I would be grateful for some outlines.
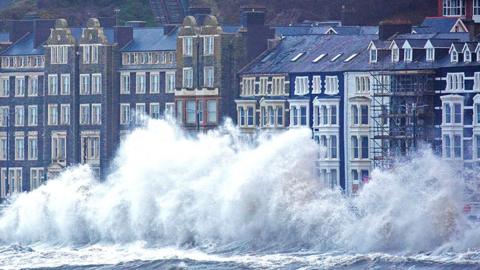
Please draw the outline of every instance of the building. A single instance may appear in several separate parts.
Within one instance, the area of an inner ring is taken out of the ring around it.
[[[265,50],[268,44],[268,39],[273,38],[273,32],[265,24],[265,9],[245,8],[242,11],[242,26],[220,26],[215,16],[209,15],[210,9],[191,9],[191,16],[187,16],[179,29],[177,47],[177,66],[175,100],[176,104],[176,121],[188,130],[207,130],[217,127],[227,117],[235,119],[235,105],[234,100],[238,93],[237,71]]]
[[[472,20],[476,22],[480,22],[480,0],[438,0],[438,16],[462,18],[468,20]]]

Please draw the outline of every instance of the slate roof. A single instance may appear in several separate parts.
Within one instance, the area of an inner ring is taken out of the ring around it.
[[[123,52],[129,52],[152,51],[172,51],[176,50],[177,36],[178,30],[173,33],[166,35],[163,27],[143,28],[133,28],[133,38],[132,42],[128,43],[125,47],[120,50]]]
[[[34,47],[34,35],[30,33],[28,34],[27,34],[16,42],[3,51],[2,54],[4,56],[27,55],[40,55],[44,54],[44,47],[42,46]]]
[[[0,32],[0,42],[9,42],[10,40],[10,34],[7,32]]]
[[[325,34],[328,30],[332,29],[339,35],[374,35],[378,34],[378,26],[341,26],[331,25],[333,26],[325,25],[311,25],[307,26],[303,25],[295,25],[293,26],[277,26],[273,27],[275,30],[277,36],[307,35],[312,34]]]
[[[418,33],[422,32],[435,33],[448,33],[452,29],[456,22],[457,22],[458,18],[450,17],[426,17],[420,26],[420,32],[418,30],[417,33]]]
[[[359,62],[363,55],[367,55],[367,48],[370,41],[378,37],[375,35],[357,35],[353,36],[331,35],[300,35],[296,36],[286,36],[278,46],[271,50],[266,52],[249,65],[239,73],[246,74],[293,73],[320,72],[335,72],[356,69],[366,64]],[[327,55],[316,63],[312,62],[322,54]],[[350,61],[346,62],[344,61],[354,54],[359,54]],[[301,53],[304,53],[297,61],[291,61]],[[339,58],[334,61],[331,60],[340,54]]]

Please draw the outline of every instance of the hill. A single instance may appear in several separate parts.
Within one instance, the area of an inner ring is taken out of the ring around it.
[[[434,16],[436,12],[436,0],[302,0],[190,0],[191,5],[208,5],[212,7],[214,13],[219,16],[220,20],[227,23],[233,23],[238,22],[240,6],[250,4],[258,4],[266,6],[268,10],[268,22],[272,24],[285,24],[301,22],[306,20],[313,21],[338,20],[342,18],[342,11],[349,11],[347,16],[354,24],[373,25],[384,19],[396,19],[409,20],[415,23],[419,22],[426,16]],[[42,18],[54,18],[63,17],[74,23],[80,23],[91,17],[100,17],[113,16],[113,9],[120,8],[119,17],[121,21],[132,20],[146,20],[150,25],[154,23],[149,0],[18,0],[12,1],[0,11],[1,18],[8,19],[19,19],[28,16],[38,16]]]

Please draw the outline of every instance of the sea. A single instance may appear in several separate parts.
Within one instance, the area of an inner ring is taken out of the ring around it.
[[[0,269],[360,269],[480,269],[480,223],[471,221],[464,213],[465,197],[465,181],[456,165],[440,159],[429,150],[423,148],[406,159],[397,161],[393,169],[374,171],[355,196],[348,196],[338,188],[330,188],[333,182],[318,177],[318,168],[326,165],[314,163],[323,150],[311,140],[311,131],[304,129],[290,130],[276,134],[260,133],[246,138],[231,122],[206,134],[194,135],[187,133],[170,121],[150,119],[146,125],[131,132],[122,142],[106,178],[101,181],[87,165],[73,167],[30,193],[16,194],[0,207]],[[473,171],[469,175],[480,175]]]

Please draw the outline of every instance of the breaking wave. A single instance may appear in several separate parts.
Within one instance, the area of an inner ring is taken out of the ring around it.
[[[314,175],[314,162],[317,146],[310,140],[311,132],[307,130],[292,130],[273,136],[260,136],[248,142],[242,140],[237,129],[228,124],[217,130],[194,138],[186,134],[174,125],[162,120],[151,120],[146,127],[133,131],[123,142],[110,174],[105,182],[99,183],[87,166],[73,168],[33,192],[17,196],[0,217],[0,243],[7,246],[16,243],[24,245],[38,244],[82,246],[100,243],[127,244],[142,240],[155,246],[201,247],[212,250],[272,250],[279,251],[306,250],[310,251],[383,252],[462,251],[480,246],[480,230],[466,221],[462,214],[463,183],[454,167],[438,159],[430,151],[422,151],[414,160],[402,164],[390,172],[374,171],[371,180],[355,198],[347,198],[338,190],[326,190]]]

